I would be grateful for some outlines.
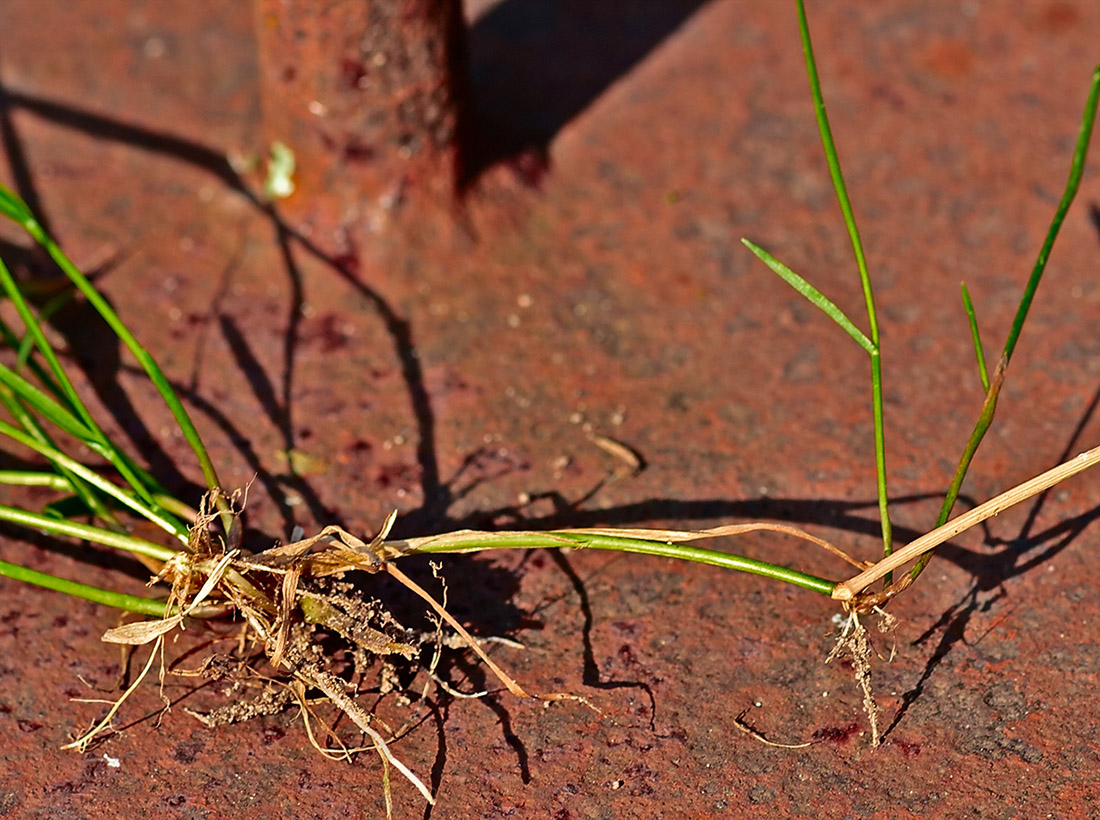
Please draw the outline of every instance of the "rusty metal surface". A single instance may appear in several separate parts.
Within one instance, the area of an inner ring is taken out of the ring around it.
[[[571,78],[567,63],[512,74],[587,88],[545,122],[507,121],[500,69],[552,51],[541,32],[558,32],[560,52],[591,49],[591,29],[615,36],[611,22],[570,3],[556,13],[506,0],[473,22],[473,93],[500,133],[458,216],[399,212],[376,250],[329,235],[289,240],[239,188],[224,156],[260,150],[256,49],[246,4],[103,3],[78,7],[10,0],[0,8],[0,75],[5,95],[2,179],[23,185],[78,264],[108,263],[100,284],[186,395],[229,485],[250,482],[249,523],[258,542],[286,539],[295,523],[370,531],[396,506],[401,534],[512,521],[521,496],[530,525],[694,525],[764,518],[800,523],[866,558],[878,549],[865,356],[739,246],[741,235],[767,246],[856,316],[863,301],[814,130],[792,7],[721,0],[651,17],[624,4],[622,28],[646,47],[614,51],[614,71]],[[1100,810],[1100,731],[1092,709],[1100,671],[1096,549],[1100,480],[1086,475],[946,546],[924,578],[895,603],[897,660],[874,667],[888,738],[872,752],[850,668],[826,664],[836,608],[821,596],[707,568],[611,554],[502,554],[445,561],[451,610],[477,633],[514,636],[526,649],[498,648],[493,656],[531,690],[580,692],[600,708],[531,705],[502,694],[480,701],[440,699],[395,751],[438,792],[437,818],[868,817],[1090,817]],[[1083,2],[812,4],[809,11],[829,110],[878,289],[884,344],[891,486],[902,541],[927,529],[982,398],[957,285],[970,285],[990,349],[1000,345],[1063,183],[1100,31],[1100,7]],[[184,712],[225,696],[170,677],[165,692],[179,703],[159,721],[156,687],[147,686],[125,710],[118,733],[83,757],[58,748],[103,711],[70,698],[105,698],[121,667],[117,649],[98,642],[115,613],[3,580],[0,608],[0,817],[381,817],[380,764],[368,754],[349,766],[320,759],[292,713],[209,731]],[[1097,253],[1100,154],[1094,156],[1020,343],[996,422],[963,491],[978,502],[1100,440]],[[104,333],[82,315],[60,323],[102,408],[172,488],[192,491],[199,477],[168,417]],[[3,530],[3,557],[85,581],[140,590],[145,573],[121,560],[86,561],[75,548]],[[802,546],[764,534],[729,548],[838,578],[846,568]],[[649,466],[570,508],[617,465],[586,432],[627,443]],[[770,739],[817,742],[798,751],[764,746],[734,725],[741,710]],[[454,657],[444,671],[466,690],[485,681],[474,663]],[[395,778],[396,817],[425,816],[416,793]],[[379,714],[400,722],[403,709],[387,697]],[[202,631],[189,631],[174,653],[203,642]]]

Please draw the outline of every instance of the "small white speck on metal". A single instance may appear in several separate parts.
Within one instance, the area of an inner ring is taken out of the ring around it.
[[[264,189],[268,199],[282,199],[290,196],[295,189],[293,178],[296,167],[295,155],[292,149],[284,143],[277,141],[271,143]]]

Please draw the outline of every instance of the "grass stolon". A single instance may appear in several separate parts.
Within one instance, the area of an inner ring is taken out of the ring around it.
[[[299,704],[310,740],[327,755],[346,758],[352,753],[314,712],[307,693],[320,692],[356,723],[382,761],[389,801],[388,772],[393,766],[432,803],[431,791],[391,752],[388,744],[404,730],[379,732],[371,715],[347,692],[345,682],[311,651],[311,636],[317,628],[340,636],[356,651],[368,656],[419,657],[424,640],[403,629],[384,609],[368,604],[333,579],[351,570],[388,574],[426,602],[437,623],[429,678],[438,660],[444,625],[480,657],[513,695],[547,701],[582,698],[564,694],[531,695],[498,667],[444,607],[395,566],[403,556],[535,548],[603,549],[680,559],[756,574],[833,597],[851,615],[837,650],[852,652],[876,742],[878,733],[869,675],[870,648],[858,616],[877,610],[921,575],[935,547],[971,526],[1100,461],[1097,447],[949,522],[966,472],[993,418],[1000,389],[1059,229],[1079,186],[1100,92],[1100,68],[1094,73],[1067,184],[992,376],[988,374],[974,307],[964,284],[963,301],[986,397],[932,531],[896,552],[893,546],[888,503],[880,339],[870,276],[826,115],[803,5],[798,1],[798,17],[817,121],[832,181],[852,246],[867,309],[868,333],[808,281],[753,242],[742,240],[769,268],[833,320],[868,354],[871,368],[871,399],[883,559],[876,564],[855,560],[836,547],[795,527],[771,523],[729,525],[706,530],[626,529],[490,532],[462,531],[421,538],[388,540],[393,514],[368,543],[335,526],[286,545],[243,544],[239,500],[224,490],[195,426],[162,371],[84,274],[71,262],[17,195],[0,185],[0,215],[21,226],[67,276],[75,291],[95,308],[149,376],[192,449],[208,489],[197,510],[171,495],[104,432],[75,389],[42,324],[52,305],[37,312],[0,259],[0,287],[12,303],[22,327],[0,323],[0,335],[15,354],[10,365],[0,364],[0,402],[10,419],[0,422],[0,436],[38,456],[40,469],[0,471],[0,485],[48,487],[60,496],[39,513],[0,505],[0,521],[129,552],[152,569],[169,590],[168,599],[127,595],[61,578],[0,560],[1,575],[153,618],[110,629],[103,639],[127,645],[154,645],[143,672],[97,725],[69,745],[82,750],[106,729],[119,706],[151,670],[168,633],[190,620],[233,614],[243,621],[238,675],[257,677],[247,657],[265,656],[282,704]],[[824,548],[856,567],[857,575],[840,582],[758,560],[697,546],[692,543],[756,530],[774,530]],[[171,546],[131,536],[128,525],[136,517],[163,529]],[[109,466],[94,469],[70,454],[86,447]],[[914,559],[915,566],[895,580],[892,573]]]

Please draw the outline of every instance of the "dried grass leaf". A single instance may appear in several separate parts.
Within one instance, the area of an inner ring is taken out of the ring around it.
[[[141,645],[149,643],[178,626],[183,620],[183,616],[178,614],[165,619],[153,621],[143,621],[127,624],[107,630],[101,637],[101,641],[129,645]]]
[[[140,645],[148,643],[159,638],[183,622],[184,618],[196,610],[213,591],[224,575],[238,552],[233,551],[223,556],[214,566],[205,582],[189,605],[180,612],[167,618],[154,621],[142,621],[113,628],[104,633],[101,639],[106,642],[131,645]],[[170,607],[175,594],[167,602]]]

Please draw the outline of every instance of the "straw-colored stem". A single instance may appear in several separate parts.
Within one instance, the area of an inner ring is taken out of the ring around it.
[[[832,597],[837,600],[849,601],[871,584],[911,560],[920,556],[964,531],[1088,468],[1100,463],[1100,446],[1079,454],[1074,458],[1001,494],[924,535],[880,561],[871,568],[836,586],[832,592]]]

